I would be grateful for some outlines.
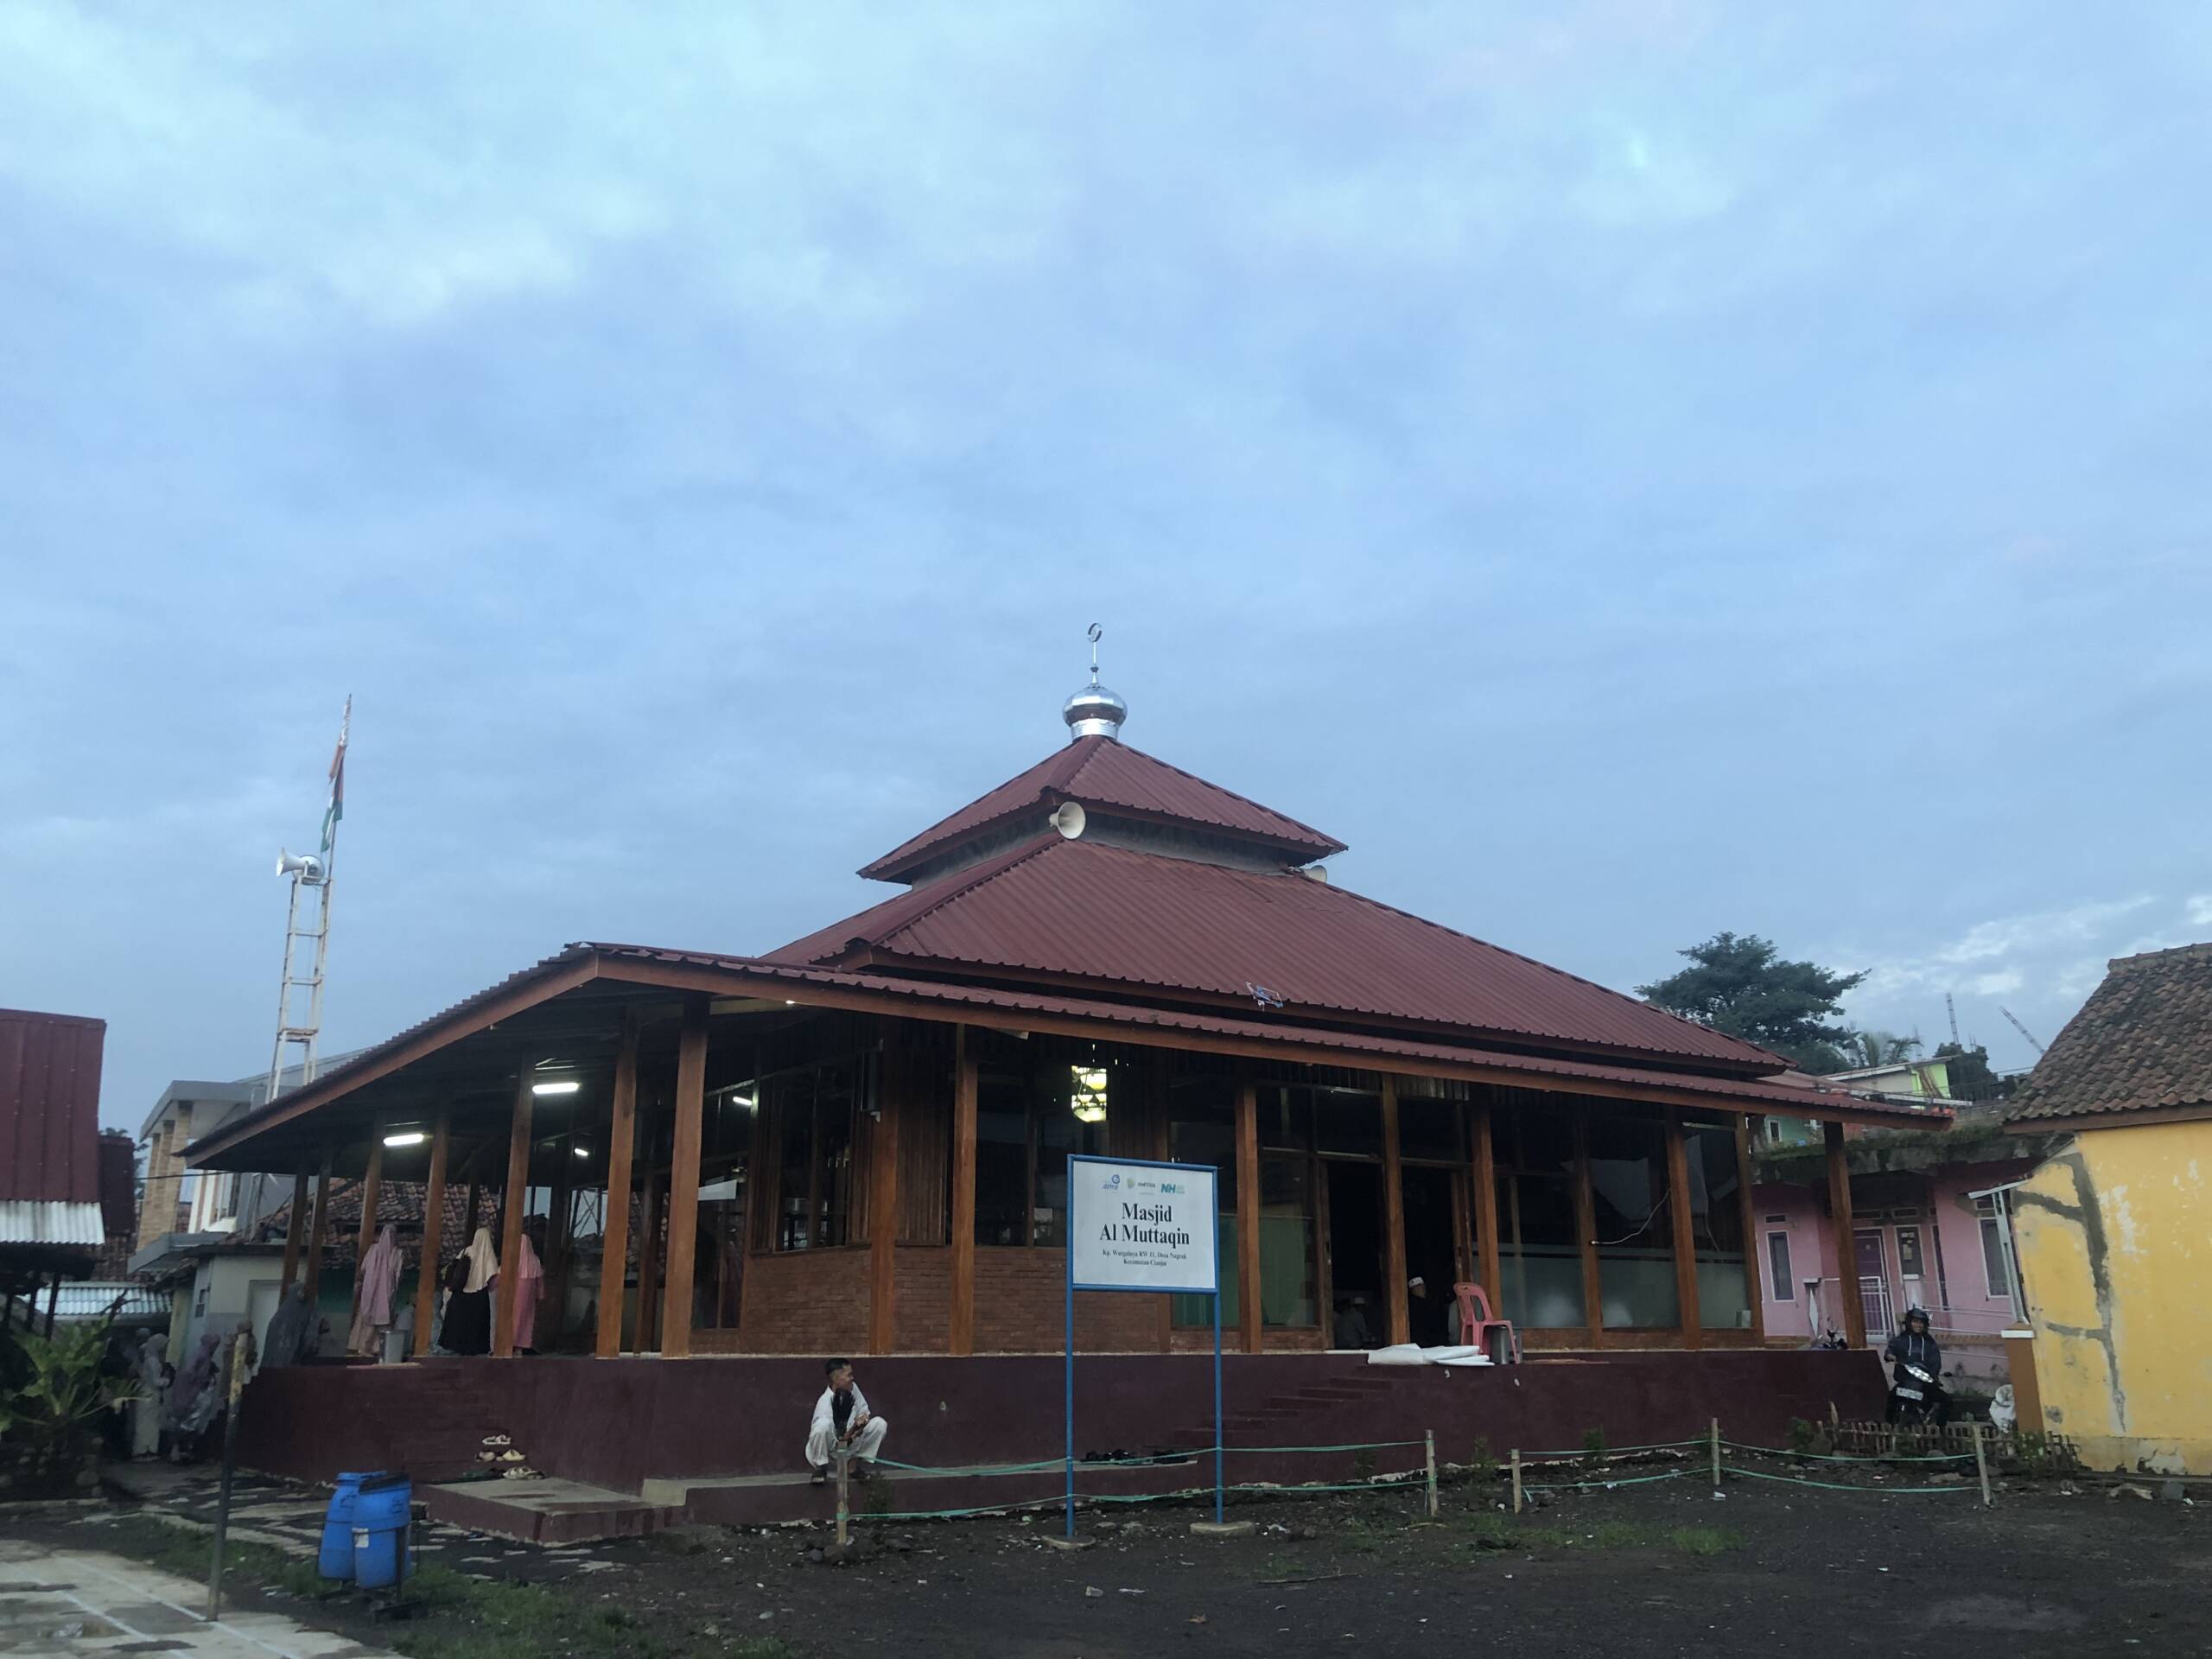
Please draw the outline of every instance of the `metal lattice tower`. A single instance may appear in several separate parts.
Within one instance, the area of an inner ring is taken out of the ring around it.
[[[315,1078],[329,935],[335,837],[343,807],[343,768],[350,732],[351,700],[349,696],[330,771],[331,795],[323,825],[319,855],[279,855],[278,874],[289,876],[291,883],[276,1033],[265,1098],[274,1100],[280,1092],[289,1050],[296,1050],[302,1084]]]

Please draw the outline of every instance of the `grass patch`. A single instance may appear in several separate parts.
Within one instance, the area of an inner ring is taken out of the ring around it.
[[[1483,1551],[1555,1549],[1614,1550],[1635,1548],[1667,1548],[1689,1554],[1711,1557],[1738,1546],[1740,1538],[1727,1529],[1712,1526],[1658,1526],[1615,1520],[1576,1528],[1515,1521],[1511,1516],[1487,1512],[1466,1517],[1459,1525],[1469,1549]]]
[[[100,1529],[93,1536],[122,1554],[188,1580],[205,1585],[212,1565],[213,1535],[137,1516],[127,1516]],[[312,1598],[326,1586],[312,1562],[302,1560],[272,1547],[226,1540],[225,1573],[226,1585],[234,1576],[302,1599]]]

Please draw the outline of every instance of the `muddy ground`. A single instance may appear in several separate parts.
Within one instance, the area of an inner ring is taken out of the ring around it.
[[[1986,1511],[1964,1490],[1923,1496],[1808,1490],[1732,1478],[1717,1499],[1701,1472],[1670,1481],[1553,1497],[1519,1518],[1501,1512],[1496,1484],[1448,1486],[1439,1522],[1425,1522],[1417,1492],[1246,1503],[1236,1514],[1259,1523],[1255,1536],[1204,1540],[1186,1529],[1206,1511],[1157,1506],[1079,1522],[1092,1547],[1071,1554],[1049,1546],[1058,1516],[880,1526],[872,1558],[842,1567],[809,1560],[825,1532],[700,1529],[564,1554],[532,1550],[476,1571],[537,1586],[574,1611],[575,1640],[558,1618],[512,1650],[690,1655],[1050,1656],[1053,1658],[1491,1651],[1496,1643],[1541,1656],[1752,1653],[1823,1659],[1836,1653],[2062,1655],[2212,1654],[2212,1503],[2106,1497],[2102,1487],[2015,1484]],[[468,1651],[458,1611],[424,1624],[420,1643],[331,1607],[325,1620],[375,1643]],[[82,1544],[104,1529],[61,1523]]]

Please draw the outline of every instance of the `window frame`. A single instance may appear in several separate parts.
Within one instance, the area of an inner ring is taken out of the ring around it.
[[[1794,1303],[1797,1300],[1794,1278],[1793,1240],[1789,1228],[1770,1228],[1765,1232],[1767,1249],[1767,1269],[1776,1288],[1770,1299],[1778,1302]],[[1775,1255],[1775,1244],[1781,1244],[1781,1261],[1778,1273]]]
[[[1984,1272],[1986,1300],[2013,1306],[2013,1299],[2008,1277],[2004,1283],[1991,1282],[1990,1271],[1993,1264],[2002,1269],[2005,1254],[2003,1233],[2005,1217],[1999,1212],[1994,1197],[1980,1196],[1974,1199],[1982,1264]]]

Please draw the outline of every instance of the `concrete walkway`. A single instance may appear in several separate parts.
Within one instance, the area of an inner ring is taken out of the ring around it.
[[[223,1656],[225,1659],[375,1659],[388,1650],[363,1646],[348,1637],[309,1628],[280,1614],[236,1610],[212,1625],[198,1616],[206,1607],[207,1586],[105,1552],[54,1548],[13,1539],[0,1539],[0,1653],[30,1655],[94,1655],[157,1652]]]

